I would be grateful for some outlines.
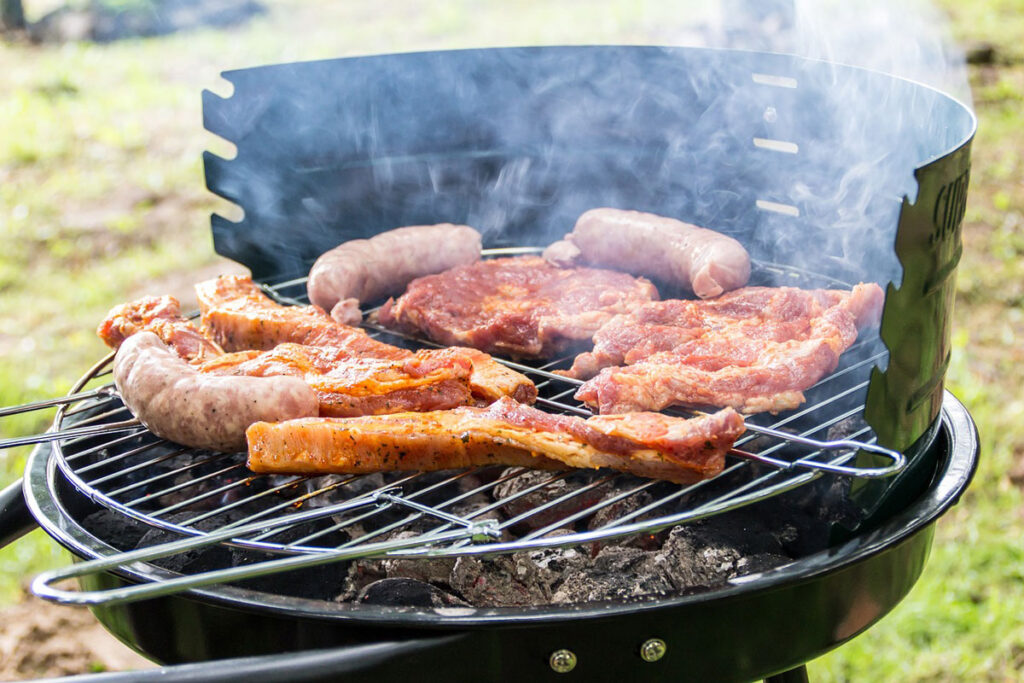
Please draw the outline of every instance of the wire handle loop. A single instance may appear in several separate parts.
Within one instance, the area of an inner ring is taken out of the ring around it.
[[[796,434],[747,423],[747,430],[779,438],[789,442],[811,447],[817,449],[814,453],[794,461],[785,460],[739,450],[733,451],[743,457],[768,464],[786,470],[805,469],[861,478],[883,478],[891,476],[903,470],[907,463],[906,456],[902,453],[877,444],[847,439],[833,440],[819,440]],[[883,456],[889,460],[888,464],[875,467],[849,466],[834,462],[826,462],[814,459],[817,454],[824,451],[838,451],[840,450],[854,451],[859,450]]]
[[[93,591],[77,591],[58,588],[52,585],[59,581],[123,567],[138,562],[146,562],[250,535],[370,506],[391,505],[401,500],[396,494],[400,489],[393,487],[359,498],[278,518],[225,528],[190,538],[173,541],[40,573],[31,583],[31,590],[38,597],[63,604],[86,605],[110,605],[176,594],[189,589],[267,575],[284,571],[316,566],[344,560],[383,555],[392,551],[467,538],[482,537],[492,538],[501,534],[493,528],[493,520],[469,524],[464,528],[411,538],[388,540],[352,548],[346,548],[267,561],[112,589]]]

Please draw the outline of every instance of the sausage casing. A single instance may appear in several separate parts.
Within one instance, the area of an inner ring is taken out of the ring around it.
[[[202,374],[179,357],[152,332],[140,332],[129,337],[122,343],[115,356],[113,371],[114,381],[125,404],[144,425],[156,435],[187,446],[230,452],[246,448],[245,429],[257,421],[277,421],[318,415],[318,403],[315,393],[302,379],[290,376],[258,377],[219,376]]]
[[[378,234],[371,238],[348,241],[321,255],[311,269],[307,284],[307,291],[311,302],[329,312],[336,321],[354,325],[360,321],[359,304],[401,293],[409,282],[419,277],[444,271],[456,266],[476,262],[481,256],[481,235],[474,229],[466,225],[438,224],[403,227]]]
[[[583,263],[614,268],[683,286],[702,298],[710,298],[746,285],[750,274],[750,256],[737,240],[717,232],[670,218],[648,213],[599,207],[581,215],[567,239],[572,245],[557,242],[544,254],[564,266],[565,259],[577,257],[573,247],[578,251],[578,259]]]

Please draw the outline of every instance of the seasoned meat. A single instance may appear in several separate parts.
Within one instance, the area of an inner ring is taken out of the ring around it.
[[[373,339],[362,329],[337,323],[318,306],[283,306],[270,299],[250,278],[243,276],[223,276],[196,285],[195,289],[199,303],[204,331],[227,351],[256,349],[269,350],[282,343],[293,343],[311,346],[331,347],[347,353],[352,357],[387,359],[400,359],[411,355],[409,351]]]
[[[258,423],[248,429],[249,468],[258,472],[303,473],[360,473],[387,470],[437,470],[488,464],[519,465],[546,468],[565,466],[581,468],[607,467],[647,477],[687,483],[713,476],[723,469],[725,454],[744,429],[743,419],[731,409],[689,420],[651,413],[587,419],[550,414],[519,404],[506,397],[485,408],[466,407],[445,411],[340,419],[299,419],[276,424]]]
[[[349,349],[282,343],[268,351],[252,350],[224,353],[217,344],[207,339],[181,315],[177,302],[171,297],[150,297],[115,309],[99,329],[109,343],[121,344],[125,338],[142,331],[153,331],[183,359],[189,361],[201,374],[258,377],[291,376],[303,379],[319,399],[321,416],[346,416],[418,410],[439,410],[510,395],[531,401],[535,395],[533,385],[526,378],[492,361],[486,354],[470,349],[441,349],[414,353],[403,350],[396,359],[353,356]],[[475,367],[483,383],[479,398],[471,396],[470,379]],[[136,395],[146,395],[135,383]],[[389,350],[395,347],[380,345]]]
[[[142,331],[148,331],[155,334],[182,358],[191,362],[200,362],[220,355],[224,352],[217,344],[203,336],[181,313],[179,301],[173,296],[145,297],[136,301],[120,305],[112,309],[97,329],[98,336],[109,346],[116,349],[130,336]]]
[[[674,404],[728,406],[744,412],[777,412],[797,407],[804,400],[803,392],[836,368],[840,354],[856,341],[858,330],[878,324],[884,295],[880,287],[871,283],[857,285],[852,291],[754,287],[741,289],[710,301],[664,301],[645,305],[629,316],[618,317],[596,334],[594,351],[579,355],[568,375],[583,378],[599,373],[579,389],[575,397],[606,413],[662,409]]]
[[[575,343],[589,341],[593,334],[615,315],[627,313],[642,304],[658,298],[657,291],[647,280],[616,272],[589,268],[558,269],[539,257],[517,257],[483,261],[415,280],[400,299],[387,301],[378,314],[380,322],[386,326],[424,334],[441,344],[470,346],[487,352],[534,358],[550,357]]]
[[[247,277],[225,276],[196,285],[205,331],[227,350],[268,349],[287,342],[308,346],[330,348],[337,358],[394,360],[399,361],[413,357],[413,352],[372,339],[364,330],[337,323],[318,306],[282,306],[271,300]],[[463,355],[473,366],[469,381],[473,396],[482,401],[490,401],[499,396],[508,395],[522,402],[532,402],[536,396],[536,388],[527,377],[499,364],[489,356],[472,349],[444,349],[420,352],[429,355]]]
[[[319,401],[319,416],[341,417],[415,411],[439,410],[470,404],[472,400],[468,382],[472,367],[468,359],[457,354],[419,352],[403,360],[352,359],[329,347],[315,347],[286,343],[266,352],[250,351],[227,354],[199,366],[200,371],[207,374],[257,377],[292,376],[301,378],[313,389]]]
[[[380,233],[368,239],[359,239],[345,242],[321,255],[310,270],[307,286],[310,301],[328,311],[332,318],[343,324],[356,325],[361,322],[360,304],[400,293],[412,279],[479,260],[481,251],[481,235],[470,226],[447,224],[402,227]]]

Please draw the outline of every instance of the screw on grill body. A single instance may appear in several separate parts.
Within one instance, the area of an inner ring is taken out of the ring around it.
[[[640,655],[643,660],[647,662],[655,662],[659,660],[666,654],[667,646],[663,640],[656,638],[651,638],[642,644],[640,651]]]
[[[552,653],[549,659],[550,668],[557,673],[567,673],[573,670],[577,663],[577,657],[573,652],[567,649],[561,649]]]

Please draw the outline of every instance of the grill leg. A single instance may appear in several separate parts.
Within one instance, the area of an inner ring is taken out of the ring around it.
[[[800,666],[763,679],[765,683],[809,683],[809,680],[806,665]]]

